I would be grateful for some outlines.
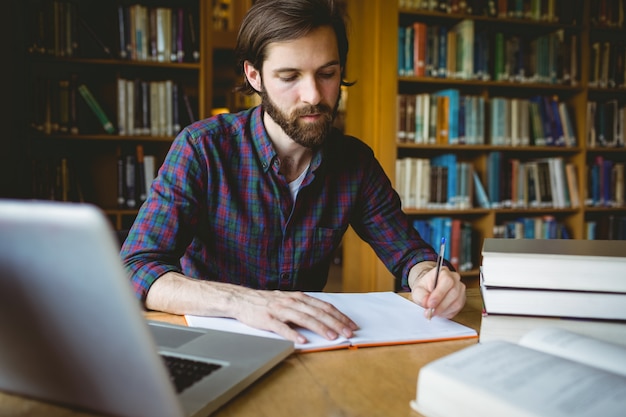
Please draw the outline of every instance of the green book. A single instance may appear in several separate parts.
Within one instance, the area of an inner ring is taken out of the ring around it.
[[[115,133],[115,129],[112,123],[109,119],[100,105],[85,84],[81,84],[78,88],[79,92],[85,101],[100,121],[102,125],[106,132],[111,134]]]

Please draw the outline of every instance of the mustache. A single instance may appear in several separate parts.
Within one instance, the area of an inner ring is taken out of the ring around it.
[[[307,116],[315,114],[319,114],[323,115],[326,119],[332,119],[332,115],[333,111],[328,105],[324,104],[319,104],[317,105],[308,105],[297,109],[293,111],[292,116],[295,118],[303,116]]]

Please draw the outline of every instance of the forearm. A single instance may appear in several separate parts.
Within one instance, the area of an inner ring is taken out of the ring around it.
[[[209,316],[231,317],[256,328],[272,331],[298,343],[306,343],[306,339],[291,325],[307,328],[329,339],[334,339],[340,334],[350,338],[358,327],[353,321],[329,304],[300,292],[254,290],[236,285],[188,278],[180,273],[168,272],[156,280],[148,291],[146,302],[147,308],[177,314],[189,314]]]
[[[188,314],[208,316],[236,317],[237,301],[247,292],[253,291],[247,288],[232,284],[193,279],[177,272],[167,272],[156,280],[149,289],[145,302],[146,308],[176,314]]]

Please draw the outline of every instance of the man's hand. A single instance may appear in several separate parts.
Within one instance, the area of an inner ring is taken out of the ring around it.
[[[296,343],[307,343],[306,338],[295,330],[295,326],[308,329],[330,340],[334,340],[340,335],[351,337],[358,326],[350,319],[330,304],[300,292],[255,290],[237,285],[192,279],[176,272],[169,272],[157,279],[150,288],[146,300],[146,308],[176,314],[189,314],[206,316],[231,317],[255,328],[272,331]]]
[[[295,330],[292,325],[308,329],[330,340],[334,340],[340,335],[350,338],[358,327],[354,322],[330,304],[300,292],[249,290],[238,302],[236,318],[240,321],[253,327],[271,331],[297,343],[307,343],[306,338]]]
[[[466,298],[465,286],[462,282],[459,274],[450,270],[444,266],[440,270],[436,288],[433,288],[435,282],[436,266],[436,262],[421,262],[412,267],[409,273],[408,282],[411,289],[411,297],[414,302],[426,309],[425,314],[428,319],[435,315],[447,318],[452,318],[462,309],[465,304]]]

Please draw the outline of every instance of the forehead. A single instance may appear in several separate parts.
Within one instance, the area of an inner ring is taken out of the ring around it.
[[[315,29],[308,34],[300,38],[293,40],[269,43],[266,53],[266,58],[263,64],[264,69],[275,70],[282,68],[303,69],[318,68],[332,62],[339,64],[339,55],[336,36],[331,27],[326,26]]]

